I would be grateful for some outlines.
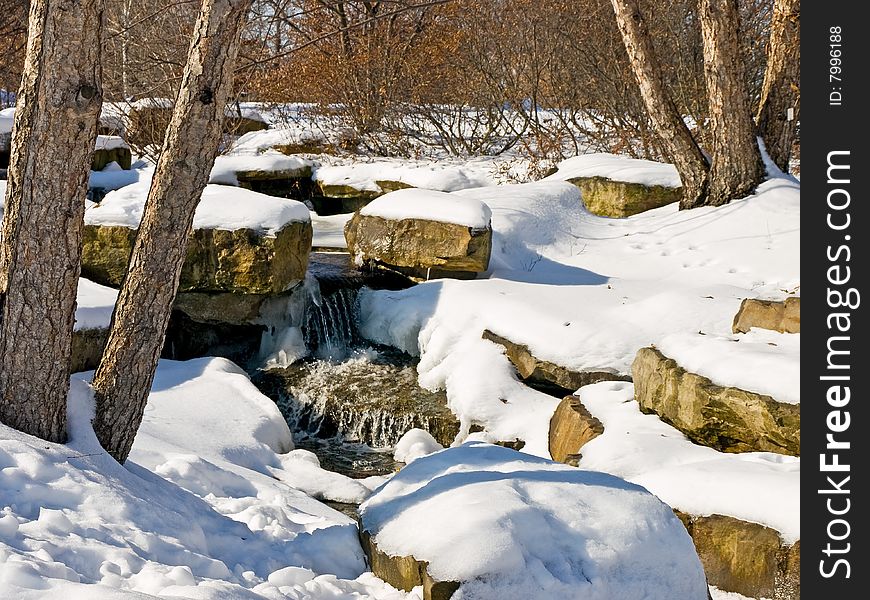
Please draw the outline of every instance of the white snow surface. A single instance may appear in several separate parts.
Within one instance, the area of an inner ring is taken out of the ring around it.
[[[265,195],[242,188],[211,184],[206,186],[195,214],[193,225],[194,229],[216,229],[231,230],[247,228],[255,230],[265,235],[273,235],[290,222],[309,222],[310,216],[307,206],[297,201]],[[151,182],[149,177],[108,194],[98,205],[88,206],[85,215],[85,223],[95,225],[108,225],[138,228]]]
[[[95,149],[98,150],[129,149],[130,147],[122,137],[118,136],[98,135],[96,140]]]
[[[707,594],[704,572],[688,534],[671,509],[646,490],[604,473],[585,471],[489,444],[470,443],[416,459],[380,488],[360,508],[362,526],[371,533],[380,550],[392,556],[411,556],[428,562],[428,573],[437,580],[462,582],[460,597],[487,600],[546,598],[597,600],[623,599],[670,600],[674,598],[703,600]]]
[[[673,507],[694,515],[722,514],[768,526],[779,531],[785,542],[790,545],[800,538],[800,458],[765,452],[725,453],[692,443],[679,431],[664,423],[655,416],[641,413],[635,400],[633,386],[626,382],[604,382],[580,388],[579,396],[587,410],[602,422],[605,432],[583,446],[580,468],[606,471],[643,486]]]
[[[789,334],[754,328],[747,334],[725,335],[682,333],[668,335],[657,343],[658,349],[688,371],[707,377],[717,385],[738,387],[749,391],[772,396],[776,401],[792,404],[800,404],[800,334]]]
[[[210,174],[210,184],[238,185],[236,173],[243,171],[283,172],[289,172],[295,174],[313,166],[312,161],[294,156],[289,156],[273,150],[255,155],[224,155],[216,157],[215,163]]]
[[[493,181],[485,169],[471,165],[446,164],[430,161],[394,161],[355,162],[321,166],[316,169],[314,179],[326,185],[344,185],[359,190],[380,192],[382,189],[376,181],[394,181],[404,183],[412,187],[447,192],[470,188],[492,185]]]
[[[0,110],[0,134],[6,134],[11,133],[13,127],[14,119],[15,107],[11,107]]]
[[[93,329],[97,328],[102,329],[109,327],[113,310],[117,299],[118,291],[86,279],[80,277],[77,292],[77,303],[75,317],[75,330]]]
[[[681,181],[675,167],[671,164],[631,158],[626,156],[604,153],[592,153],[569,158],[559,163],[557,172],[544,179],[549,180],[566,180],[582,177],[602,177],[617,181],[640,184],[650,186],[681,187]]]
[[[347,222],[353,217],[353,213],[322,216],[318,215],[312,211],[311,215],[313,234],[312,247],[328,248],[335,249],[347,249],[347,243],[344,234],[344,228]]]
[[[421,457],[426,456],[443,449],[443,448],[428,431],[421,429],[416,428],[406,431],[395,445],[393,457],[397,462],[409,463]]]
[[[73,376],[68,411],[68,443],[62,445],[43,441],[0,425],[0,598],[81,600],[143,598],[333,600],[340,597],[367,600],[404,600],[407,596],[367,573],[353,522],[293,487],[294,473],[281,468],[293,443],[286,424],[273,403],[257,391],[240,368],[223,359],[199,359],[185,362],[161,361],[130,459],[123,468],[101,450],[90,425],[94,400],[85,373]],[[328,472],[329,485],[337,490],[354,482]],[[324,497],[330,497],[329,489],[319,490]]]
[[[360,210],[360,214],[366,216],[376,216],[392,220],[417,219],[456,224],[481,229],[489,227],[491,216],[490,208],[484,203],[476,199],[442,192],[412,188],[399,190],[386,194],[375,199]]]

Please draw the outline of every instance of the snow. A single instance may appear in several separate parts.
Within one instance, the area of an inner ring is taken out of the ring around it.
[[[444,164],[428,161],[378,161],[319,166],[315,172],[314,179],[325,185],[341,185],[364,191],[382,192],[381,188],[376,181],[387,181],[400,182],[412,187],[447,192],[470,188],[492,185],[492,179],[485,170],[467,165]]]
[[[602,177],[617,181],[640,184],[648,186],[681,187],[681,181],[675,167],[670,164],[646,160],[641,160],[619,155],[604,153],[593,153],[570,158],[559,163],[557,172],[545,179],[550,180],[566,180],[583,177]]]
[[[429,574],[438,581],[461,581],[461,597],[509,600],[533,598],[596,599],[706,599],[707,590],[704,572],[686,530],[668,506],[642,488],[605,474],[580,470],[493,445],[471,443],[417,459],[380,488],[360,508],[362,525],[371,533],[380,550],[392,556],[411,556],[428,563]]]
[[[800,404],[800,334],[779,333],[756,328],[746,334],[736,335],[719,335],[691,333],[670,334],[656,344],[660,351],[688,371],[707,377],[717,385],[738,387],[750,391],[771,396],[777,401],[792,404]]]
[[[217,157],[210,176],[210,184],[238,185],[236,173],[244,171],[283,172],[291,172],[298,176],[304,174],[304,171],[311,168],[313,164],[311,161],[294,156],[289,156],[273,150],[256,155],[226,155]]]
[[[800,459],[774,453],[758,452],[730,454],[692,443],[681,433],[652,415],[642,414],[633,398],[633,385],[625,382],[604,382],[580,388],[579,394],[584,407],[604,424],[604,433],[583,446],[580,467],[586,469],[603,470],[645,487],[671,506],[694,515],[722,514],[768,526],[779,531],[787,545],[800,539]]]
[[[130,149],[130,147],[121,136],[98,135],[95,145],[96,150]]]
[[[107,191],[113,191],[138,182],[142,175],[142,171],[138,169],[123,170],[118,163],[113,161],[107,165],[100,171],[91,171],[89,178],[89,188],[101,188]]]
[[[399,462],[410,463],[419,458],[426,456],[443,449],[443,448],[428,431],[415,428],[406,432],[395,445],[394,452],[394,459]]]
[[[353,213],[322,216],[312,212],[311,216],[313,231],[313,236],[312,247],[319,248],[346,249],[347,243],[344,234],[344,228],[347,222],[353,217]]]
[[[319,131],[305,127],[295,127],[289,128],[285,126],[280,128],[255,131],[244,134],[235,141],[227,154],[231,156],[244,156],[257,155],[268,151],[276,146],[304,143],[314,141],[320,142],[324,140],[324,134]]]
[[[76,600],[169,597],[208,599],[244,598],[331,599],[345,597],[375,600],[404,600],[407,596],[365,572],[365,565],[353,522],[281,480],[293,476],[281,467],[291,454],[280,454],[293,446],[290,434],[274,403],[260,394],[240,369],[224,359],[199,359],[185,362],[161,361],[130,459],[123,468],[101,450],[89,423],[93,414],[93,397],[84,373],[73,376],[69,404],[69,442],[63,445],[45,442],[0,425],[0,597]]]
[[[75,330],[98,329],[104,329],[109,327],[112,315],[117,298],[118,291],[80,277],[77,292],[77,302],[75,318]]]
[[[12,131],[14,119],[15,107],[12,107],[0,110],[0,134],[8,134]]]
[[[793,375],[799,367],[799,336],[786,338],[754,332],[735,343],[716,340],[729,337],[732,320],[744,297],[783,298],[800,288],[800,186],[791,179],[775,178],[763,183],[754,195],[724,206],[678,211],[676,204],[624,219],[608,219],[585,212],[575,186],[554,181],[462,191],[451,194],[484,202],[492,209],[493,250],[488,277],[469,281],[430,281],[402,291],[363,291],[360,296],[360,331],[365,338],[420,356],[419,383],[428,389],[446,389],[449,406],[461,421],[460,439],[525,440],[524,452],[548,458],[548,426],[558,400],[522,385],[499,345],[480,339],[484,328],[529,348],[534,356],[574,370],[604,370],[627,375],[638,349],[672,339],[689,354],[690,346],[679,341],[700,338],[693,359],[711,364],[729,347],[728,359],[721,367],[728,384],[747,389],[768,390],[787,400],[799,401],[799,388]],[[791,509],[783,508],[781,520],[769,520],[772,507],[796,494],[800,459],[776,458],[789,470],[787,485],[773,476],[773,485],[783,485],[776,501],[733,506],[726,486],[704,498],[723,498],[716,512],[772,525],[791,538],[800,536]],[[705,481],[703,469],[685,466],[682,478],[661,476],[653,491],[666,501],[678,497],[688,511],[712,508],[711,504],[692,505],[693,489]],[[771,462],[766,460],[721,463],[734,467],[734,481],[754,471],[762,480]],[[752,360],[761,353],[771,368],[782,369],[780,374],[757,368]],[[627,477],[604,460],[595,467]],[[484,427],[485,432],[468,437],[473,424]]]
[[[265,195],[245,189],[212,184],[206,186],[195,214],[193,225],[194,229],[214,229],[233,230],[246,228],[255,230],[265,235],[274,235],[289,222],[307,222],[311,218],[305,205],[297,201]],[[85,212],[85,223],[93,225],[107,225],[137,228],[141,220],[146,198],[151,184],[150,178],[111,192],[97,205],[90,206]]]
[[[376,216],[392,220],[417,219],[456,224],[478,229],[486,228],[490,225],[491,211],[486,204],[475,199],[467,198],[442,192],[418,189],[403,189],[386,194],[375,199],[360,210],[360,214],[366,216]]]

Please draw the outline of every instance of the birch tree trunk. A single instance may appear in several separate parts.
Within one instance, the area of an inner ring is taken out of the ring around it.
[[[671,156],[681,178],[683,195],[680,205],[681,210],[706,204],[710,165],[690,132],[665,86],[661,67],[657,58],[650,35],[636,0],[611,0],[622,37],[628,54],[630,65],[639,85],[641,95],[656,132]]]
[[[0,257],[0,294],[5,295],[0,313],[0,422],[51,441],[66,440],[66,412],[71,346],[81,254],[84,204],[102,100],[100,55],[104,0],[31,0],[26,60],[15,113]]]
[[[713,145],[710,179],[709,205],[721,205],[747,194],[761,182],[764,172],[755,134],[756,129],[752,119],[748,89],[745,82],[745,69],[739,46],[739,17],[737,0],[700,0],[700,21],[703,41],[704,69],[708,93]]]
[[[769,156],[782,171],[788,172],[790,158],[800,111],[800,0],[776,0],[771,25],[771,30],[767,56],[767,63],[758,112],[756,119],[758,130],[763,139]]]
[[[252,0],[204,0],[196,24],[180,91],[151,186],[125,280],[120,291],[106,348],[93,382],[97,402],[94,429],[103,447],[119,462],[126,461],[141,421],[163,343],[172,305],[177,289],[195,211],[218,151],[225,109],[232,86],[234,68],[240,42],[240,33],[251,5]]]

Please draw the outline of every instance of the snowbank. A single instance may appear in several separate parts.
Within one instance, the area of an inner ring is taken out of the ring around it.
[[[364,216],[375,216],[393,220],[415,219],[444,222],[482,229],[490,226],[491,212],[487,205],[477,200],[441,192],[418,189],[402,189],[377,198],[361,209],[360,214]]]
[[[391,161],[357,162],[346,164],[321,166],[315,170],[314,179],[325,185],[335,185],[346,186],[363,191],[382,192],[381,188],[376,181],[400,182],[412,187],[447,192],[470,188],[492,185],[492,180],[486,171],[466,165],[440,164],[435,162],[395,160]]]
[[[641,184],[648,186],[681,187],[681,181],[675,167],[671,164],[646,160],[634,159],[626,156],[604,153],[593,153],[570,158],[558,164],[558,171],[554,174],[549,176],[544,180],[566,180],[582,177],[602,177],[618,181]]]
[[[396,444],[394,450],[394,459],[399,462],[409,463],[421,457],[426,456],[443,449],[443,448],[428,431],[415,428],[407,431]]]
[[[261,154],[253,155],[225,155],[217,157],[210,175],[210,184],[238,185],[236,173],[244,171],[277,172],[292,172],[307,175],[304,171],[310,169],[313,165],[312,161],[293,156],[289,156],[276,151],[267,151]]]
[[[77,302],[75,320],[75,329],[80,330],[98,328],[108,328],[117,298],[118,291],[80,277],[77,292]]]
[[[63,445],[41,441],[0,425],[0,597],[86,599],[166,596],[203,599],[254,598],[324,599],[342,596],[387,600],[402,600],[406,596],[368,574],[351,520],[282,482],[281,454],[291,443],[287,427],[274,404],[258,392],[240,369],[224,359],[200,359],[186,362],[161,361],[143,421],[126,467],[118,465],[100,449],[89,424],[93,414],[93,396],[81,373],[73,377],[69,407],[69,444]]]
[[[704,599],[707,594],[705,576],[689,536],[670,508],[644,489],[609,475],[579,470],[496,446],[472,443],[419,458],[399,472],[360,507],[362,526],[371,533],[380,551],[392,556],[411,556],[428,563],[429,574],[438,581],[460,581],[462,597],[506,600],[536,598],[585,599]]]
[[[312,247],[344,249],[348,247],[344,233],[344,229],[347,222],[353,217],[353,213],[322,216],[312,213],[311,216],[313,232],[313,236]]]
[[[662,422],[654,415],[642,414],[633,398],[633,386],[625,382],[605,382],[581,388],[579,394],[584,405],[604,426],[604,433],[583,446],[580,468],[603,470],[645,487],[672,507],[694,515],[722,514],[768,526],[780,532],[787,545],[800,539],[800,459],[779,454],[761,452],[729,454],[694,444],[674,428]]]
[[[232,230],[245,228],[252,229],[266,235],[273,235],[289,222],[308,222],[311,216],[306,206],[297,201],[270,196],[245,189],[218,185],[207,185],[195,214],[193,225],[194,229],[215,229]],[[91,225],[107,225],[137,228],[140,223],[151,180],[141,180],[136,183],[111,192],[97,205],[89,207],[85,214],[85,223]]]
[[[772,396],[776,401],[793,404],[800,404],[800,334],[788,334],[759,329],[754,329],[747,334],[726,336],[713,334],[683,333],[668,335],[657,344],[658,349],[666,356],[673,359],[683,368],[690,372],[705,376],[718,385],[738,387],[749,391]]]

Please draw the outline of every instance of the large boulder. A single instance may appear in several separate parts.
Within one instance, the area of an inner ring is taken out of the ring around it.
[[[722,515],[694,516],[675,511],[688,530],[703,565],[709,583],[724,591],[733,592],[754,598],[770,598],[774,600],[800,600],[800,541],[790,544],[784,542],[777,531],[759,524],[753,523]]]
[[[604,425],[586,409],[578,395],[571,395],[564,398],[557,407],[550,421],[549,430],[549,451],[553,460],[559,462],[577,466],[581,457],[580,450],[584,445],[604,432]]]
[[[349,251],[356,263],[391,268],[416,279],[425,279],[437,277],[472,277],[477,273],[487,271],[492,245],[492,231],[490,227],[479,229],[457,224],[419,219],[388,219],[378,216],[367,216],[357,212],[344,228]]]
[[[242,294],[275,294],[287,290],[295,283],[304,278],[313,234],[310,222],[289,222],[272,236],[247,228],[231,230],[209,229],[196,229],[191,233],[179,287],[180,292],[230,292]],[[82,276],[105,285],[119,287],[123,279],[138,230],[123,226],[97,225],[87,224],[83,233]]]
[[[237,186],[263,194],[272,196],[305,200],[311,196],[313,163],[308,160],[294,156],[288,156],[274,150],[268,150],[259,154],[251,155],[226,155],[217,157],[210,175],[211,183]]]
[[[559,164],[556,172],[546,179],[567,181],[579,187],[586,209],[597,215],[617,218],[626,217],[679,201],[682,196],[681,182],[675,167],[670,164],[630,158],[625,156],[603,153],[593,153],[570,158]]]
[[[708,593],[703,569],[686,530],[669,507],[643,488],[607,474],[580,470],[497,446],[469,443],[416,459],[383,485],[360,508],[360,534],[374,574],[404,591],[423,584],[425,598],[450,598],[457,589],[462,597],[486,599],[509,598],[619,598],[623,600],[705,600]]]
[[[570,394],[583,386],[598,382],[615,380],[624,381],[630,381],[631,377],[614,372],[598,370],[572,370],[554,363],[536,358],[526,345],[515,343],[488,330],[484,330],[482,337],[505,348],[505,354],[515,367],[522,380],[530,386],[549,392],[554,392],[560,395]]]
[[[605,177],[594,177],[575,177],[567,180],[580,188],[584,204],[589,212],[600,216],[622,218],[680,201],[683,189],[656,185],[649,185],[615,180]]]
[[[790,297],[783,301],[777,301],[753,299],[743,299],[739,309],[733,320],[732,333],[747,333],[753,328],[767,329],[783,333],[800,333],[800,297]]]
[[[694,442],[725,452],[767,451],[800,456],[800,406],[776,401],[773,397],[736,388],[717,385],[706,377],[688,372],[655,348],[649,347],[639,350],[632,366],[632,373],[636,398],[642,412],[657,414],[662,420],[678,429]]]

